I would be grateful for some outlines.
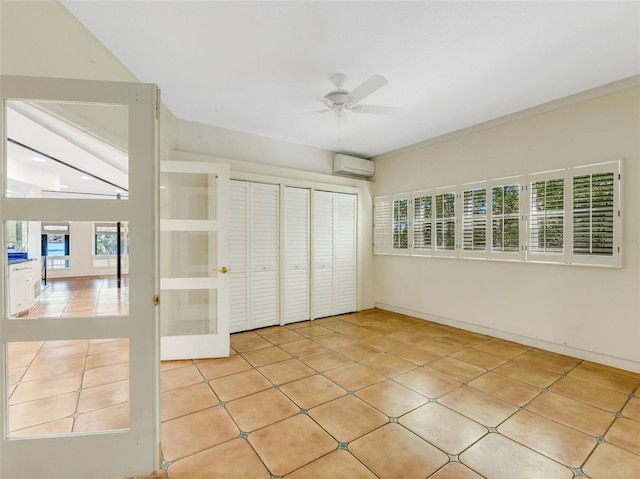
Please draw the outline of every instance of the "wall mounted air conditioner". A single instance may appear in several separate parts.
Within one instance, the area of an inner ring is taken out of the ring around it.
[[[342,154],[336,154],[334,157],[334,174],[343,174],[364,177],[372,177],[375,171],[374,166],[374,161]]]

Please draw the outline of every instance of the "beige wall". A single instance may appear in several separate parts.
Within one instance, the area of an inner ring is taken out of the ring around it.
[[[375,196],[542,171],[623,158],[623,267],[619,269],[421,257],[375,256],[376,300],[381,307],[406,312],[476,330],[585,358],[640,371],[640,91],[636,78],[615,86],[626,90],[580,101],[584,97],[595,97],[598,91],[538,108],[533,116],[475,127],[466,132],[386,155],[376,160]]]

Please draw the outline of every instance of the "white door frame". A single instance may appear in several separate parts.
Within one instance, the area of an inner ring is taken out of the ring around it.
[[[0,220],[19,219],[24,220],[129,221],[131,237],[129,316],[40,319],[8,319],[6,286],[0,295],[0,338],[2,349],[0,356],[0,411],[0,476],[4,479],[35,477],[66,478],[75,477],[107,478],[149,474],[159,468],[159,339],[157,315],[154,299],[158,292],[157,267],[157,164],[158,144],[157,131],[159,94],[156,86],[149,84],[2,76],[0,80],[0,124],[4,127],[0,144]],[[6,197],[6,151],[5,99],[117,104],[129,106],[129,199],[121,201],[108,200],[28,199]],[[7,343],[17,341],[79,339],[98,339],[102,338],[127,338],[129,342],[130,416],[129,429],[125,430],[27,438],[9,438],[8,429],[7,382]],[[0,263],[1,276],[7,279],[7,262],[5,258]],[[4,226],[0,232],[0,244],[5,245]]]

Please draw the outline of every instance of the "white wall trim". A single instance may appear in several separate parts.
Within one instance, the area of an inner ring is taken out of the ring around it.
[[[477,325],[458,320],[438,316],[382,303],[376,303],[376,308],[446,325],[477,333],[484,334],[498,338],[549,351],[622,369],[633,372],[640,373],[640,362],[632,361],[625,359],[568,346],[492,328]]]

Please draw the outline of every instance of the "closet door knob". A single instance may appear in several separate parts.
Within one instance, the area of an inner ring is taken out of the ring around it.
[[[218,269],[218,270],[220,273],[225,274],[228,272],[228,268],[224,266],[223,266]]]

